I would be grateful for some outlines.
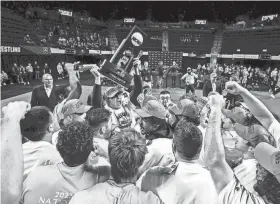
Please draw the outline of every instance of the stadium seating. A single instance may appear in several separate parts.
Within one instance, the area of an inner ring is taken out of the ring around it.
[[[213,32],[210,30],[199,30],[191,29],[189,30],[170,30],[168,31],[169,41],[169,45],[170,51],[183,52],[187,53],[202,54],[209,54],[211,51],[212,45],[213,47],[214,36]]]
[[[236,53],[245,54],[261,54],[265,48],[266,51],[267,49],[266,53],[273,55],[279,55],[280,53],[280,29],[278,28],[274,29],[272,28],[266,29],[268,28],[263,28],[261,29],[252,30],[244,29],[246,30],[233,31],[229,31],[231,30],[224,31],[223,38],[223,43],[221,53],[224,54],[232,54]],[[240,49],[240,51],[236,50]]]
[[[145,44],[143,46],[143,50],[146,51],[161,51],[162,49],[162,32],[161,30],[157,30],[143,29],[143,30],[149,37],[149,38]],[[116,36],[119,44],[121,44],[122,40],[126,38],[129,33],[130,29],[124,28],[120,28],[116,29]]]
[[[32,26],[29,21],[28,21],[22,17],[14,13],[12,10],[5,8],[2,7],[1,10],[2,14],[1,15],[1,37],[2,45],[16,45],[25,44],[24,39],[24,38],[27,33],[30,37],[35,43],[38,42],[38,38],[36,36],[32,27]]]

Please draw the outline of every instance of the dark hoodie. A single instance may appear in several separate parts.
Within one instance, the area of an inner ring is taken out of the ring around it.
[[[152,134],[148,134],[145,136],[147,140],[151,140],[159,138],[167,138],[172,139],[173,137],[173,132],[171,128],[168,124],[166,124],[159,129],[160,130],[155,130],[157,131],[150,133]]]

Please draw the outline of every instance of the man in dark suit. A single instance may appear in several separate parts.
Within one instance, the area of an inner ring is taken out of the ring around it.
[[[82,91],[82,88],[78,78],[77,79],[75,68],[77,66],[79,66],[79,62],[77,62],[73,64],[71,63],[66,63],[65,66],[65,70],[67,71],[69,78],[69,85],[54,86],[53,81],[53,77],[49,74],[47,73],[43,75],[42,80],[44,84],[35,88],[32,93],[31,102],[31,106],[44,106],[48,107],[52,112],[58,104],[64,103],[72,99],[79,99],[81,95]],[[92,68],[90,65],[89,69]]]
[[[44,84],[33,89],[31,100],[31,105],[32,107],[37,106],[45,106],[49,108],[52,112],[54,108],[58,103],[60,101],[59,96],[66,88],[67,90],[67,86],[54,86],[53,83],[53,77],[49,74],[44,74],[42,80]]]
[[[204,97],[208,97],[209,93],[212,92],[219,92],[217,93],[222,94],[222,90],[221,83],[217,81],[217,75],[216,73],[212,73],[210,76],[210,81],[206,81],[204,84],[203,89],[203,95]]]

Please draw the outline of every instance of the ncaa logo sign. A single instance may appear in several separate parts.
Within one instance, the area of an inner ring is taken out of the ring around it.
[[[137,32],[135,32],[131,37],[131,41],[133,45],[138,47],[138,46],[142,45],[143,41],[143,37],[141,33]]]

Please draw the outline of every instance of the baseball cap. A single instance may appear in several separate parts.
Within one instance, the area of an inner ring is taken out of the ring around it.
[[[249,126],[245,126],[237,123],[234,128],[237,134],[245,140],[249,141],[254,147],[259,143],[261,142],[265,142],[272,145],[276,145],[273,143],[275,143],[271,135],[270,134],[263,126],[255,124],[256,125]]]
[[[107,98],[111,98],[115,96],[115,95],[119,93],[123,93],[123,92],[122,88],[117,86],[118,87],[113,87],[106,90],[104,94]]]
[[[140,117],[145,118],[154,116],[155,117],[161,119],[165,119],[166,117],[166,111],[164,107],[159,101],[155,100],[150,100],[146,101],[141,109],[136,109],[135,111]]]
[[[206,97],[197,97],[196,100],[196,104],[200,111],[203,109],[203,108],[207,103],[209,99]]]
[[[177,105],[178,106],[173,106],[170,108],[169,109],[170,112],[176,115],[182,115],[191,118],[195,118],[199,117],[199,112],[200,112],[199,108],[192,100],[188,99],[181,99]]]
[[[91,106],[84,105],[79,99],[73,99],[68,101],[64,104],[64,105],[62,109],[62,119],[75,113],[82,113],[82,114],[87,112],[91,107]]]
[[[237,83],[238,79],[236,76],[231,76],[232,80],[232,81],[236,81]]]
[[[217,77],[217,74],[215,73],[211,73],[210,77],[212,78]]]
[[[262,142],[263,143],[258,144],[255,149],[254,152],[254,156],[255,158],[261,166],[262,166],[275,176],[278,181],[280,182],[280,150],[266,143]]]

